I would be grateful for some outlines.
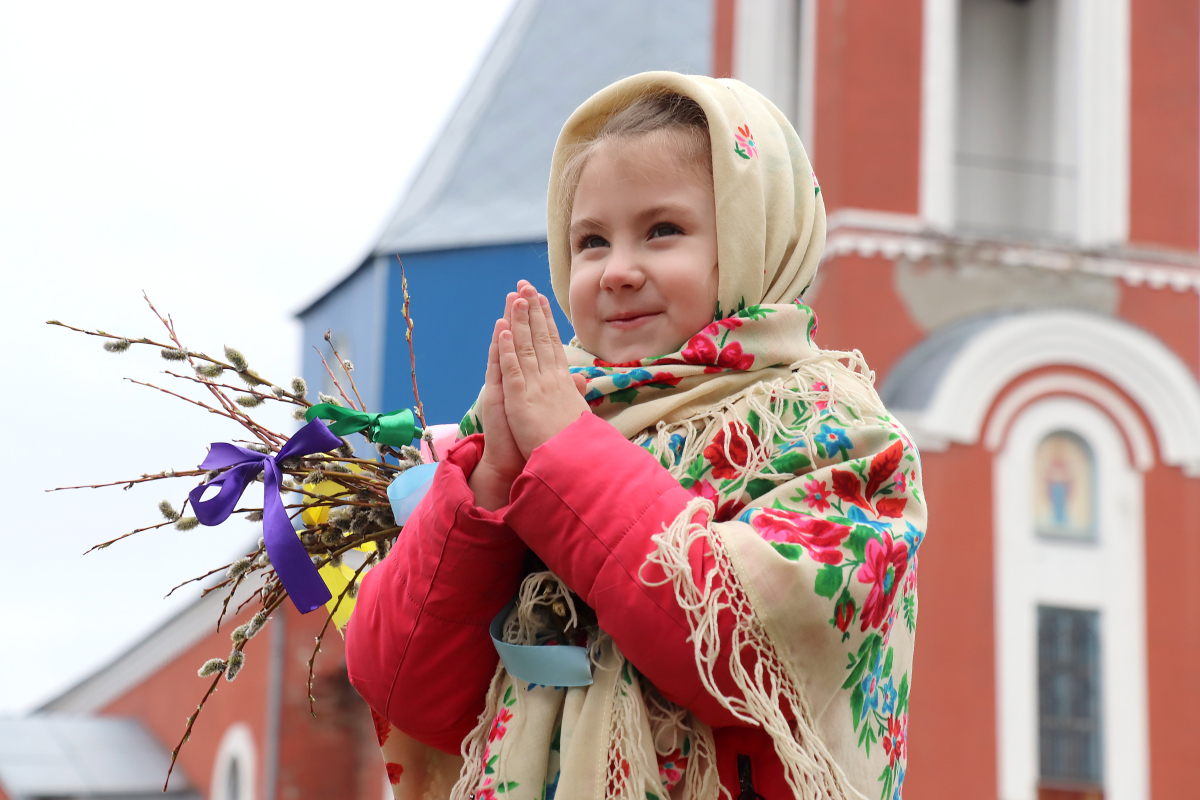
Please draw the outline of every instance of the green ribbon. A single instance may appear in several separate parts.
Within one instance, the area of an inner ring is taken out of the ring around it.
[[[331,420],[330,431],[339,436],[360,432],[370,441],[378,444],[399,447],[411,444],[414,438],[422,434],[422,430],[417,425],[413,413],[409,408],[386,413],[370,413],[359,411],[328,403],[321,403],[310,407],[305,414],[305,419],[310,422],[316,418]]]

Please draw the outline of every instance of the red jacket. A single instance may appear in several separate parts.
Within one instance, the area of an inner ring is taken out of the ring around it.
[[[646,586],[637,574],[653,546],[650,540],[694,498],[650,454],[589,413],[535,450],[512,489],[509,505],[495,513],[477,507],[466,480],[482,455],[483,435],[473,435],[459,442],[444,457],[429,493],[415,511],[389,555],[365,577],[345,640],[350,681],[373,709],[415,739],[455,755],[483,709],[484,698],[499,659],[487,632],[490,621],[517,592],[528,547],[596,612],[599,623],[639,671],[669,700],[692,711],[714,729],[720,779],[736,799],[747,788],[739,782],[739,760],[745,773],[748,756],[755,791],[768,800],[781,800],[792,796],[769,735],[734,718],[701,685],[686,619],[669,585]],[[714,564],[697,546],[690,559],[698,584]],[[721,619],[722,666],[728,652],[732,617]],[[725,667],[715,676],[727,696],[736,693]]]

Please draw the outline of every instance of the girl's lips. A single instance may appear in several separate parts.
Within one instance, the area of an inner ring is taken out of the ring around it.
[[[606,320],[606,324],[614,327],[620,330],[629,330],[637,328],[647,323],[653,319],[659,316],[661,312],[653,312],[635,316],[616,319],[617,318]]]

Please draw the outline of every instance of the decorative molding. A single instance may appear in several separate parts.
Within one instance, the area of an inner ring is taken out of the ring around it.
[[[214,763],[210,791],[211,800],[254,800],[256,794],[257,752],[251,731],[247,723],[238,721],[231,724],[223,735]],[[236,794],[230,792],[229,781],[229,773],[235,762],[238,766]]]
[[[954,221],[954,155],[956,148],[958,12],[959,0],[924,0],[922,33],[921,122],[919,181],[919,199],[921,216],[935,229],[950,230]]]
[[[979,441],[990,409],[1005,387],[1024,374],[1045,366],[1074,366],[1090,371],[1114,383],[1144,412],[1153,429],[1162,461],[1181,468],[1190,476],[1200,477],[1200,387],[1184,363],[1157,339],[1134,326],[1108,318],[1072,311],[1063,310],[1006,315],[974,328],[954,350],[945,352],[935,375],[897,369],[893,374],[897,380],[928,380],[934,385],[925,387],[927,398],[920,408],[895,408],[897,415],[917,438],[918,444],[936,450],[953,442],[971,444]],[[884,388],[894,396],[904,396],[903,386]]]
[[[1147,695],[1144,518],[1144,478],[1130,466],[1118,426],[1098,408],[1079,398],[1050,397],[1036,401],[1017,414],[1002,450],[995,455],[993,474],[997,744],[997,796],[1005,800],[1037,800],[1038,746],[1037,605],[1099,611],[1101,660],[1100,679],[1104,796],[1110,800],[1144,800],[1150,796],[1149,716]],[[1070,543],[1039,538],[1035,533],[1032,482],[1036,447],[1048,433],[1068,429],[1088,441],[1095,457],[1098,536],[1093,543]]]
[[[843,209],[830,214],[823,261],[849,255],[918,261],[926,259],[948,261],[957,266],[1027,267],[1057,272],[1073,271],[1119,279],[1132,286],[1146,285],[1156,289],[1169,287],[1177,291],[1200,291],[1200,253],[1141,250],[1122,247],[1086,248],[1050,243],[1000,239],[941,232],[929,227],[920,216],[858,209]]]
[[[993,409],[984,434],[984,445],[991,451],[997,451],[1003,446],[1013,420],[1031,403],[1043,397],[1067,395],[1084,399],[1102,409],[1116,425],[1123,435],[1134,467],[1141,473],[1151,469],[1155,462],[1153,441],[1136,410],[1123,396],[1098,381],[1076,374],[1051,374],[1038,377],[1020,384],[1002,396]]]

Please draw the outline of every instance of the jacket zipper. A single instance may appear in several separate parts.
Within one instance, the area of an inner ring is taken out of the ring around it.
[[[757,793],[754,787],[752,777],[752,764],[749,755],[737,754],[737,760],[738,776],[740,791],[737,800],[767,800],[763,796]]]

